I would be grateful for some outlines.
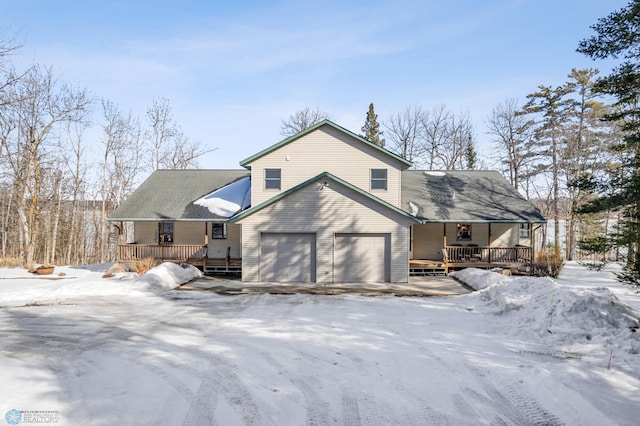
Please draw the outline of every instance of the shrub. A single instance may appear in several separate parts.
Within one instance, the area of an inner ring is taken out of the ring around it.
[[[151,257],[147,257],[136,261],[132,266],[132,270],[137,273],[141,275],[145,274],[148,270],[156,266],[156,262],[155,258]]]
[[[13,268],[22,267],[24,264],[23,260],[19,257],[14,257],[8,256],[6,257],[0,257],[0,267]]]
[[[532,265],[532,275],[537,276],[549,276],[557,278],[564,264],[564,259],[559,253],[542,251],[537,253],[535,260]]]

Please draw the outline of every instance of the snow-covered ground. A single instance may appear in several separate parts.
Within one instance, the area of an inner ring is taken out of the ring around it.
[[[637,329],[640,298],[632,289],[616,283],[610,271],[594,272],[573,263],[566,266],[559,280],[505,277],[495,273],[470,269],[458,273],[458,278],[481,290],[464,296],[433,298],[295,295],[259,295],[221,296],[214,293],[171,290],[178,284],[199,276],[195,270],[165,263],[142,277],[121,275],[108,279],[101,278],[106,267],[55,268],[66,275],[57,281],[37,278],[20,270],[0,269],[0,415],[14,421],[55,420],[64,425],[200,425],[213,424],[289,425],[316,424],[373,425],[403,424],[502,425],[551,424],[584,425],[636,425],[640,416],[640,333]]]

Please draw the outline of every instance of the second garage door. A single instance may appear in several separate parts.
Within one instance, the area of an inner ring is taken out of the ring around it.
[[[390,282],[390,234],[336,234],[335,239],[334,264],[334,278],[336,282]]]
[[[316,245],[315,234],[299,233],[261,233],[260,278],[262,282],[316,282]]]

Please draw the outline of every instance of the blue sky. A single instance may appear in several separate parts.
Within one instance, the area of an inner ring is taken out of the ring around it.
[[[474,124],[480,155],[487,156],[492,149],[484,124],[493,107],[510,97],[522,101],[541,84],[554,86],[564,83],[572,68],[595,67],[606,73],[609,64],[593,61],[575,52],[578,42],[591,34],[590,24],[627,4],[627,0],[479,0],[307,1],[138,1],[0,0],[0,29],[6,35],[14,35],[24,46],[13,60],[20,67],[35,62],[53,67],[57,75],[72,84],[87,88],[97,98],[106,98],[144,118],[145,109],[158,97],[170,98],[175,117],[188,137],[216,150],[199,161],[202,168],[238,168],[239,161],[282,139],[280,132],[281,120],[304,106],[316,106],[329,112],[336,123],[359,133],[370,102],[374,102],[380,121],[412,104],[430,108],[443,103],[453,112],[468,111]]]

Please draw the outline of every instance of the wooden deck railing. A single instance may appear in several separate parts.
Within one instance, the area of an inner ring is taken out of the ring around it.
[[[200,245],[153,245],[131,244],[120,245],[120,261],[128,261],[152,257],[161,261],[186,261],[189,259],[197,259],[206,257],[206,246]]]
[[[445,248],[447,259],[449,263],[467,263],[471,262],[492,263],[529,263],[532,259],[532,251],[531,247],[487,247],[465,246],[450,246]]]

